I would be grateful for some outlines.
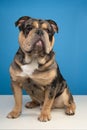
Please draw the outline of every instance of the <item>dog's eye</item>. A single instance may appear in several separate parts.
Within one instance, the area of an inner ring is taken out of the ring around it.
[[[26,29],[27,31],[31,31],[32,30],[32,26],[27,26]]]
[[[29,26],[29,25],[24,29],[24,33],[26,37],[31,30],[32,30],[32,26]]]
[[[48,33],[52,32],[48,29],[48,28],[44,30]]]
[[[47,28],[47,29],[44,30],[50,35],[53,35],[53,33],[52,29]]]

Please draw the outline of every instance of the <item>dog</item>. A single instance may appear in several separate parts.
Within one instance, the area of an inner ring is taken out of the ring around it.
[[[51,110],[54,108],[60,108],[64,107],[65,109],[65,113],[68,115],[74,115],[76,107],[72,94],[71,94],[67,84],[61,73],[57,63],[56,64],[55,58],[55,54],[53,50],[54,42],[54,34],[58,32],[58,27],[55,21],[48,19],[50,20],[45,20],[32,18],[27,16],[23,16],[16,21],[15,24],[19,29],[20,31],[18,40],[19,42],[19,48],[10,67],[10,73],[11,79],[12,89],[14,93],[15,105],[13,109],[7,116],[9,118],[16,118],[20,116],[22,109],[22,89],[25,89],[26,91],[30,96],[32,101],[28,102],[24,105],[28,108],[33,108],[37,106],[42,105],[42,107],[40,115],[38,116],[38,120],[42,122],[45,122],[51,120]]]

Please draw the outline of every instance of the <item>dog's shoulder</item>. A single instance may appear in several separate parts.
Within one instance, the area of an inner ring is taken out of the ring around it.
[[[21,66],[23,63],[23,59],[24,55],[20,48],[19,48],[16,53],[12,62],[9,69],[11,77],[13,78],[11,79],[16,79],[13,77],[16,77],[18,73],[20,73],[22,71]]]
[[[24,54],[23,52],[19,47],[18,51],[17,51],[15,56],[14,59],[15,63],[17,61],[21,63],[22,64],[23,64]]]

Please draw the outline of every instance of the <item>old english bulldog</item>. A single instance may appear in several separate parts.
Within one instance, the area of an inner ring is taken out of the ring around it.
[[[27,16],[23,16],[16,21],[15,25],[18,26],[18,27],[20,31],[19,36],[19,48],[10,67],[10,71],[11,79],[12,89],[14,93],[15,105],[11,112],[6,116],[9,118],[16,118],[21,115],[22,107],[22,89],[25,89],[28,94],[30,95],[31,99],[31,101],[26,103],[25,107],[29,108],[33,108],[39,105],[42,105],[42,107],[40,115],[38,116],[38,120],[44,122],[51,120],[51,112],[52,108],[59,108],[64,107],[65,109],[65,113],[68,115],[74,115],[75,111],[75,105],[73,97],[70,92],[68,88],[67,84],[60,72],[58,65],[55,60],[55,54],[53,50],[54,40],[54,35],[57,31],[58,33],[58,27],[54,20],[49,20],[35,19]]]

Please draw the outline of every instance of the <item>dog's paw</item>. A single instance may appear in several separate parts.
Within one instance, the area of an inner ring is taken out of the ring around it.
[[[51,115],[49,114],[41,114],[38,118],[38,120],[42,122],[46,122],[51,120]]]
[[[75,111],[73,109],[67,108],[65,112],[67,115],[74,115],[75,113]]]
[[[19,117],[21,113],[22,112],[13,111],[11,112],[7,115],[7,118],[14,118],[12,119]]]
[[[28,101],[25,105],[26,108],[34,108],[38,106],[39,104],[33,101],[29,102]]]

